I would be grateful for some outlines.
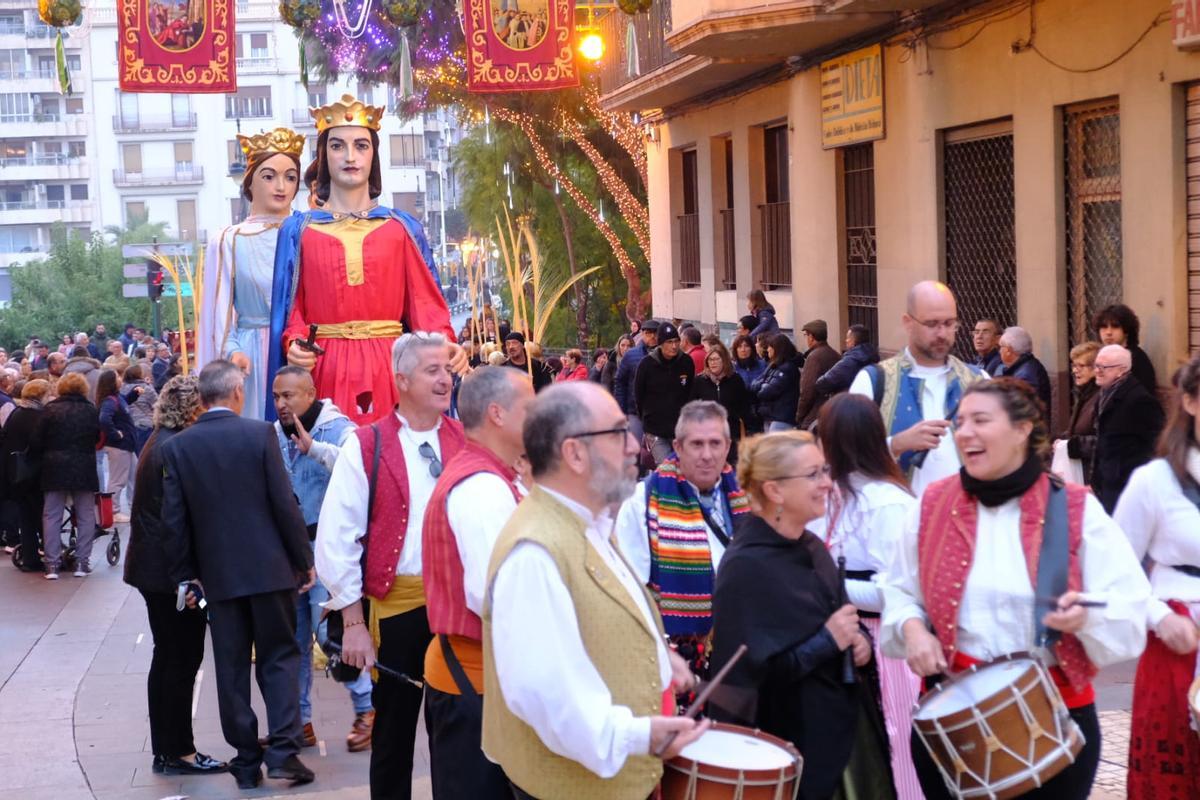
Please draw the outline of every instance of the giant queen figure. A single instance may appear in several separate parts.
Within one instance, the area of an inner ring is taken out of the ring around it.
[[[321,207],[290,217],[281,226],[276,250],[272,291],[269,365],[271,373],[285,362],[311,370],[319,398],[329,398],[357,424],[368,424],[390,413],[397,399],[390,356],[393,340],[405,331],[437,332],[456,342],[448,308],[437,279],[431,250],[420,223],[410,215],[379,204],[377,200],[382,191],[378,133],[384,109],[363,104],[348,94],[339,101],[311,110],[318,132],[314,191]],[[457,370],[465,368],[466,354],[454,343],[451,360]],[[273,403],[267,400],[268,419],[274,419]],[[316,325],[315,336],[310,338],[310,325]]]

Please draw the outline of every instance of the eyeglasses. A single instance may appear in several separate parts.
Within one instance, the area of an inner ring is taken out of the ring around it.
[[[1117,364],[1107,365],[1098,363],[1094,363],[1093,367],[1095,371],[1100,372],[1104,372],[1108,370],[1117,369],[1122,368],[1122,365]]]
[[[977,328],[973,329],[972,334],[976,336],[985,335],[995,335],[996,332],[990,328]]]
[[[1091,369],[1096,367],[1096,365],[1092,364],[1073,362],[1071,366],[1071,370],[1080,370]]]
[[[430,461],[429,470],[430,476],[436,479],[443,473],[443,465],[437,454],[428,442],[420,443],[418,450],[420,456]]]
[[[828,463],[810,473],[798,475],[784,476],[770,480],[779,481],[798,479],[803,479],[811,481],[818,481],[831,475],[831,467]]]
[[[594,431],[590,431],[573,434],[563,438],[584,438],[607,435],[619,434],[623,436],[629,436],[631,433],[628,423],[609,429]]]
[[[956,332],[961,324],[961,320],[957,319],[941,320],[920,320],[914,317],[909,317],[928,330],[932,332],[943,329],[949,332]]]

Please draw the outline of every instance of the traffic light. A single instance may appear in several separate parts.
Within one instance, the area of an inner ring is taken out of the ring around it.
[[[147,264],[147,278],[148,296],[152,301],[156,301],[161,297],[163,289],[164,272],[160,265],[154,264]]]

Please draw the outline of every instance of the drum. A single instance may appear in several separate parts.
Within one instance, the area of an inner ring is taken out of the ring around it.
[[[680,755],[665,763],[662,784],[662,800],[794,800],[798,795],[803,760],[794,746],[783,740],[757,730],[728,724],[717,723],[682,751]]]
[[[915,731],[935,761],[951,793],[960,798],[985,798],[999,800],[1015,797],[1040,786],[1074,761],[1084,744],[1083,734],[1070,715],[1046,668],[1029,654],[1018,653],[972,667],[939,684],[919,699],[912,719]]]

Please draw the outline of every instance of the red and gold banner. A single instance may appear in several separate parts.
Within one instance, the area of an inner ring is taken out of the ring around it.
[[[207,93],[231,93],[237,90],[233,0],[118,0],[119,38],[119,84],[123,92]]]
[[[574,53],[574,0],[465,0],[467,7],[465,18],[468,84],[469,91],[483,93],[511,92],[558,89],[578,86],[580,81]]]

